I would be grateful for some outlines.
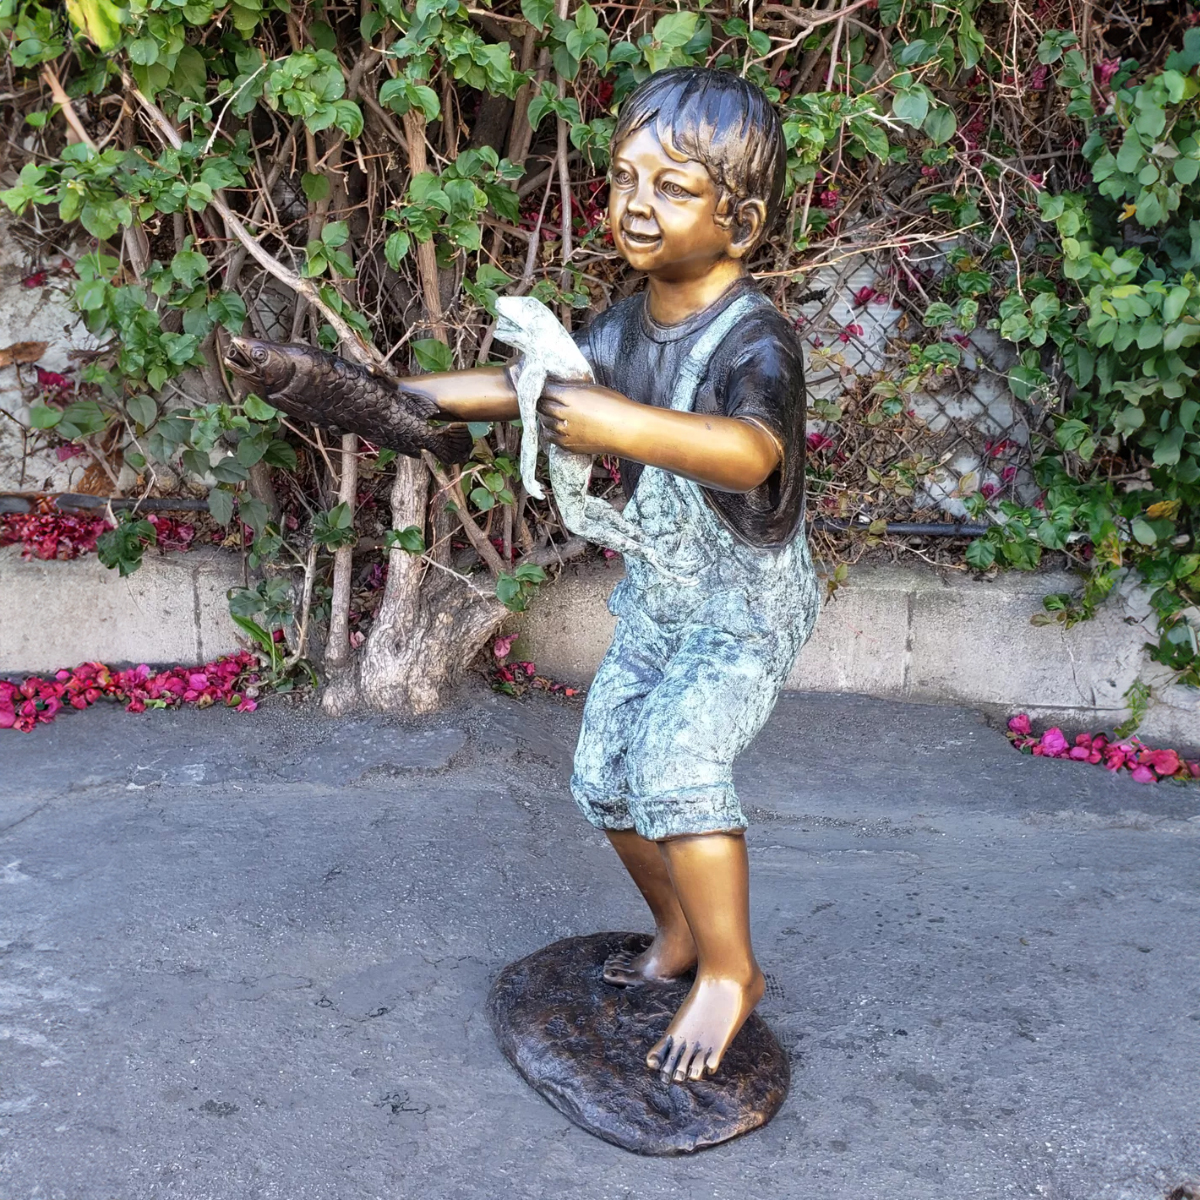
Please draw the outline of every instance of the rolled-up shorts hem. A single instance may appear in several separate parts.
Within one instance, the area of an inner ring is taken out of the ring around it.
[[[617,797],[601,795],[573,779],[572,792],[577,804],[592,825],[603,830],[626,831],[633,829],[642,837],[652,841],[721,832],[739,832],[747,828],[747,821],[731,785],[723,785],[685,788],[648,796],[630,794]]]

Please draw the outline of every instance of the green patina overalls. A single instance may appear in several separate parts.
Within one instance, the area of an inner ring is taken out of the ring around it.
[[[614,638],[589,692],[574,762],[572,793],[590,822],[603,829],[635,831],[651,840],[745,828],[746,820],[733,788],[732,763],[767,720],[798,653],[812,631],[821,602],[802,522],[793,539],[781,547],[757,548],[738,539],[707,502],[698,484],[664,470],[647,466],[625,511],[670,576],[640,557],[626,556],[626,574],[609,599],[609,609],[618,619]],[[747,293],[715,317],[683,362],[672,396],[672,409],[689,412],[712,352],[754,305],[771,303],[759,293]]]

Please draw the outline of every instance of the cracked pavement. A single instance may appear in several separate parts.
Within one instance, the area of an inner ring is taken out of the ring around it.
[[[603,838],[577,815],[566,790],[579,706],[466,691],[453,711],[413,726],[371,716],[332,721],[279,703],[242,717],[225,710],[131,716],[106,706],[0,742],[0,1193],[3,1200],[304,1200],[683,1197],[1152,1200],[1200,1174],[1200,869],[1200,788],[1165,784],[1149,788],[1077,763],[1021,758],[973,712],[845,697],[788,694],[737,773],[749,817],[756,947],[770,983],[761,1010],[793,1057],[793,1093],[770,1127],[687,1159],[640,1159],[583,1134],[529,1090],[496,1050],[482,1010],[490,979],[502,965],[564,935],[646,926],[640,903]]]

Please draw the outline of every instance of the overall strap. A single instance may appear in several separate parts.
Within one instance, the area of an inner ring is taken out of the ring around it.
[[[712,354],[728,335],[736,323],[758,305],[770,302],[757,291],[749,291],[732,302],[708,325],[686,357],[680,369],[672,399],[671,408],[676,411],[690,411],[694,400],[695,390],[704,374]]]

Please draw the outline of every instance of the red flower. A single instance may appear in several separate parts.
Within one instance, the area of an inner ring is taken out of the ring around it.
[[[1052,727],[1043,733],[1040,743],[1043,755],[1053,757],[1065,756],[1067,749],[1067,741],[1060,728]]]
[[[1183,765],[1182,761],[1174,750],[1165,749],[1163,750],[1143,750],[1139,756],[1139,764],[1154,769],[1160,777],[1170,777],[1178,773]]]

